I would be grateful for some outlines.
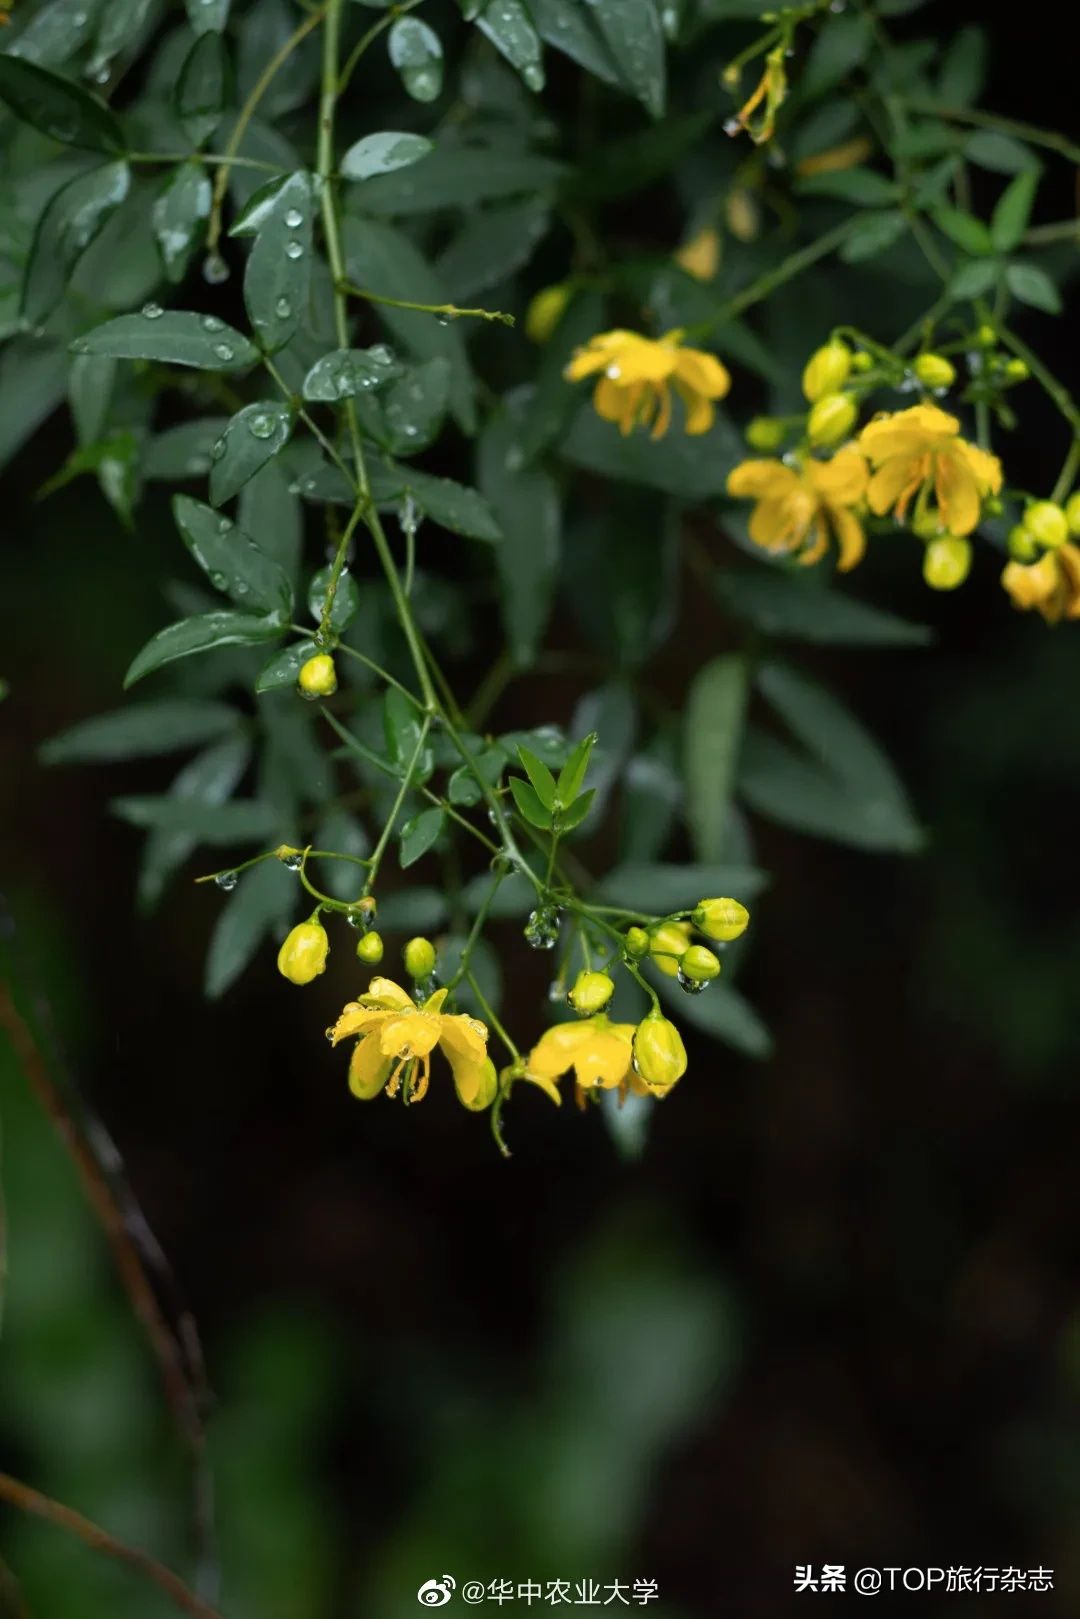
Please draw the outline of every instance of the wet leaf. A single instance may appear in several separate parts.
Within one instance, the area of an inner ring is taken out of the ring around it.
[[[343,179],[364,180],[412,165],[433,150],[433,143],[424,137],[410,133],[383,131],[366,136],[349,147],[342,158],[339,167]]]
[[[194,560],[207,576],[213,586],[245,609],[277,615],[281,624],[287,622],[293,595],[288,579],[278,564],[264,554],[254,540],[235,523],[201,502],[179,494],[173,501],[173,514],[183,540]]]
[[[276,399],[249,404],[231,418],[223,434],[213,446],[210,476],[210,500],[216,507],[234,496],[262,466],[280,451],[288,441],[293,427],[293,416],[288,406]]]
[[[232,96],[232,71],[226,47],[220,34],[211,31],[200,34],[194,42],[180,70],[175,90],[175,111],[182,128],[195,146],[201,145],[216,129]]]
[[[429,26],[412,15],[397,19],[389,31],[388,50],[391,62],[397,71],[408,94],[417,101],[428,102],[437,98],[442,88],[443,74],[443,53],[439,38]]]
[[[126,146],[123,129],[113,113],[104,103],[77,84],[10,54],[0,54],[0,98],[16,116],[62,144],[114,154],[121,154]]]
[[[237,728],[240,718],[236,710],[221,702],[176,698],[144,703],[84,720],[48,740],[39,751],[40,762],[49,765],[123,760],[165,754],[218,738]]]
[[[313,193],[311,175],[300,170],[259,190],[232,229],[232,235],[254,234],[256,239],[248,258],[244,281],[245,305],[263,349],[273,353],[289,341],[307,312],[311,282]]]
[[[257,616],[228,610],[189,617],[168,626],[153,637],[143,648],[129,667],[124,682],[125,689],[160,666],[197,653],[233,645],[252,645],[278,638],[283,631],[279,616]]]
[[[180,165],[169,175],[163,189],[153,205],[152,219],[155,238],[166,275],[171,282],[178,283],[184,279],[193,250],[203,234],[203,225],[210,212],[212,187],[208,176],[200,163],[192,161]]]
[[[217,317],[184,311],[164,311],[158,305],[147,304],[141,313],[120,316],[92,329],[72,342],[71,352],[127,359],[144,359],[201,369],[222,371],[241,369],[254,363],[259,357],[252,344],[240,333]]]
[[[45,320],[63,296],[69,278],[81,256],[128,194],[131,175],[127,164],[121,161],[106,165],[69,182],[53,195],[41,216],[25,272],[22,291],[22,316],[34,326]]]

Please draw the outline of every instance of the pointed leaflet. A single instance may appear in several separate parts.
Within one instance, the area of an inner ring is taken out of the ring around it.
[[[357,583],[344,568],[338,578],[329,619],[329,628],[337,632],[344,630],[353,620],[360,608],[360,597]],[[310,582],[307,599],[309,612],[316,624],[321,623],[333,572],[332,564],[315,572]]]
[[[54,193],[41,215],[24,276],[22,292],[22,313],[28,324],[37,325],[49,315],[60,300],[79,258],[128,194],[131,173],[126,162],[114,162],[77,177]]]
[[[191,28],[198,34],[211,30],[220,33],[224,30],[229,15],[229,0],[185,0],[187,14]]]
[[[235,495],[262,466],[276,455],[288,441],[293,427],[292,413],[287,405],[278,400],[267,400],[248,405],[231,418],[223,434],[213,446],[210,476],[210,500],[216,507]]]
[[[490,0],[478,7],[470,0],[463,7],[478,29],[487,36],[506,59],[518,72],[529,89],[537,93],[544,88],[545,78],[542,62],[542,45],[527,4],[522,0]]]
[[[272,353],[290,340],[307,310],[311,281],[313,192],[311,175],[299,170],[282,180],[273,182],[257,191],[232,229],[231,235],[256,235],[245,272],[244,298],[252,323],[264,349]]]
[[[172,283],[183,281],[191,254],[202,233],[202,227],[209,214],[211,203],[211,182],[200,162],[190,161],[179,165],[168,178],[152,209],[154,235],[166,275]]]
[[[129,687],[147,674],[165,664],[193,654],[229,645],[252,645],[277,638],[282,634],[283,626],[277,615],[261,616],[229,611],[221,611],[190,617],[166,627],[150,640],[132,662],[125,677],[124,686]]]
[[[390,30],[387,43],[390,59],[400,76],[405,89],[413,99],[423,102],[435,100],[443,87],[443,51],[438,37],[430,27],[415,17],[407,16],[397,19]]]
[[[241,719],[237,711],[223,702],[177,698],[139,704],[84,720],[48,740],[39,751],[40,762],[49,765],[120,760],[153,756],[208,742],[236,729]]]
[[[523,746],[519,745],[518,754],[522,765],[542,805],[549,811],[553,808],[556,796],[556,787],[555,780],[549,768],[539,757]]]
[[[222,995],[242,973],[267,938],[286,926],[295,900],[295,877],[276,860],[266,860],[242,875],[234,891],[226,897],[212,935],[206,959],[205,988],[208,997],[216,998]]]
[[[16,116],[62,144],[113,154],[121,154],[126,146],[123,129],[114,115],[104,103],[76,84],[9,54],[0,54],[0,98]]]
[[[440,357],[412,367],[379,398],[368,393],[358,399],[358,411],[363,430],[392,455],[413,456],[429,447],[439,435],[448,408],[451,374],[449,362]]]
[[[403,827],[400,837],[400,864],[403,869],[412,865],[431,849],[441,833],[445,818],[442,809],[433,807],[420,812]]]
[[[491,506],[504,537],[497,553],[501,608],[511,654],[518,667],[528,667],[537,655],[551,611],[561,545],[561,509],[558,486],[544,467],[527,466],[519,440],[522,418],[521,410],[494,412],[483,430],[479,445],[478,472],[481,490]]]
[[[242,489],[238,510],[240,524],[245,531],[256,536],[263,552],[279,564],[295,588],[299,571],[303,540],[303,517],[300,499],[291,486],[291,479],[279,461],[270,461]]]
[[[145,359],[209,370],[223,371],[241,369],[254,363],[258,357],[257,351],[243,335],[216,317],[184,311],[162,311],[158,305],[148,304],[141,313],[122,316],[93,328],[71,343],[72,353],[131,359]]]
[[[748,695],[749,671],[745,657],[731,654],[713,660],[699,671],[690,688],[685,719],[684,748],[684,771],[687,799],[686,814],[696,853],[702,861],[715,860],[723,853],[735,772],[742,739]]]
[[[351,180],[364,180],[409,166],[433,150],[433,143],[424,137],[414,134],[395,131],[382,131],[365,136],[347,149],[339,164],[341,177]]]
[[[232,100],[233,78],[230,60],[223,38],[217,32],[206,32],[197,37],[182,65],[176,83],[174,102],[177,118],[193,145],[198,146],[208,139],[220,122],[226,107]]]
[[[284,625],[292,605],[292,589],[283,570],[262,552],[254,540],[237,525],[208,506],[187,496],[179,495],[173,501],[173,513],[184,542],[195,561],[206,574],[212,584],[243,608],[273,615]]]
[[[658,9],[652,0],[589,0],[588,9],[602,35],[617,69],[620,80],[645,106],[655,118],[663,115],[665,99],[665,50]]]
[[[223,804],[230,798],[244,773],[250,758],[250,743],[241,735],[229,738],[201,752],[181,770],[170,788],[170,794],[176,798],[192,800],[208,806]],[[151,832],[146,842],[139,875],[138,894],[140,909],[147,912],[156,904],[169,877],[194,849],[197,840],[189,832],[157,830]]]
[[[310,368],[302,384],[302,396],[309,401],[332,403],[371,391],[400,376],[404,368],[384,345],[376,345],[367,349],[337,349],[323,356]]]
[[[620,84],[620,72],[610,48],[581,0],[531,0],[532,15],[542,38],[555,49],[562,51],[586,71],[611,84]]]

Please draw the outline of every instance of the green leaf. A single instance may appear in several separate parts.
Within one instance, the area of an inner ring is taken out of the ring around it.
[[[46,67],[59,67],[71,61],[88,42],[98,21],[102,0],[45,0],[28,17],[22,8],[8,20],[5,35],[12,23],[25,21],[10,47],[10,55]]]
[[[591,788],[578,796],[572,804],[558,816],[558,827],[561,832],[567,833],[576,829],[587,817],[597,797],[597,789]]]
[[[758,868],[724,864],[694,864],[682,865],[639,863],[626,863],[615,868],[596,884],[595,893],[603,902],[625,907],[629,910],[662,914],[691,909],[703,898],[734,897],[746,902],[762,891],[767,883],[766,875]]]
[[[531,0],[532,13],[540,35],[546,43],[565,54],[588,72],[607,83],[622,87],[622,78],[613,54],[586,7],[577,0]]]
[[[409,239],[384,223],[345,217],[342,232],[350,280],[369,292],[425,304],[446,304],[445,290],[419,251]],[[476,426],[474,382],[461,332],[453,325],[441,325],[431,314],[379,305],[378,316],[417,360],[424,361],[440,356],[450,361],[454,373],[451,400],[454,417],[465,432],[472,435]]]
[[[546,469],[528,466],[518,437],[522,414],[505,409],[492,414],[481,436],[478,454],[478,474],[481,491],[489,503],[503,537],[496,555],[500,588],[500,604],[511,656],[518,668],[530,667],[540,648],[552,607],[561,547],[561,507],[558,486]]]
[[[154,204],[151,215],[155,239],[166,275],[171,282],[178,283],[184,279],[192,252],[203,233],[203,225],[210,212],[212,188],[210,180],[201,164],[193,160],[178,165],[167,178],[164,187]]]
[[[111,70],[114,57],[133,55],[144,43],[142,38],[154,0],[110,0],[100,8],[99,21],[92,54],[86,68],[87,77],[93,78]],[[86,10],[82,0],[76,0],[80,9]]]
[[[536,93],[544,88],[545,78],[542,62],[542,45],[527,4],[522,0],[480,0],[462,0],[462,8],[520,75],[527,86]]]
[[[683,804],[683,784],[675,767],[676,751],[670,732],[656,733],[645,750],[633,755],[624,766],[621,802],[620,857],[625,860],[645,861],[655,859],[668,844]]]
[[[533,197],[520,202],[467,214],[461,226],[437,260],[436,272],[451,299],[462,303],[504,280],[530,261],[536,248],[549,231],[553,218],[546,199]]]
[[[798,81],[800,95],[807,99],[819,96],[837,87],[864,61],[873,42],[870,18],[856,11],[829,17],[816,38]]]
[[[13,55],[0,53],[0,98],[17,117],[62,144],[118,155],[124,152],[125,138],[121,125],[106,105],[79,85]]]
[[[120,316],[94,328],[74,340],[70,346],[72,353],[107,356],[124,359],[143,359],[214,371],[232,371],[252,365],[258,358],[257,351],[243,335],[217,317],[185,311],[164,311],[156,304],[147,304],[141,313]]]
[[[400,690],[392,687],[386,694],[383,703],[383,726],[389,757],[398,775],[403,776],[416,754],[421,732],[421,724],[417,709]],[[432,748],[428,745],[422,750],[412,780],[421,784],[429,778],[434,767]]]
[[[190,655],[229,645],[253,645],[278,638],[282,632],[282,623],[277,615],[259,617],[233,611],[218,611],[183,619],[158,632],[143,648],[130,665],[124,680],[125,689],[159,667]]]
[[[808,576],[812,570],[761,567],[752,572],[717,572],[713,581],[718,596],[730,610],[770,636],[824,645],[900,647],[926,645],[933,639],[929,627],[910,622],[840,592],[829,589]]]
[[[519,445],[526,462],[531,462],[558,437],[574,414],[581,396],[579,388],[565,379],[564,370],[574,351],[604,327],[605,303],[598,293],[588,291],[573,298],[544,347],[536,375],[535,384],[523,407]]]
[[[318,653],[319,649],[313,640],[296,643],[277,652],[263,667],[256,678],[254,689],[257,694],[296,685],[300,668],[312,657]]]
[[[556,796],[556,786],[554,777],[546,764],[527,748],[519,746],[517,750],[520,761],[543,807],[549,811],[553,808]]]
[[[185,0],[186,11],[191,28],[198,34],[210,30],[220,33],[225,29],[230,7],[230,0]]]
[[[517,777],[509,777],[508,784],[518,811],[529,824],[541,829],[550,830],[552,822],[551,812],[544,805],[536,791],[527,781]]]
[[[369,392],[359,397],[358,414],[364,430],[392,455],[408,456],[419,453],[435,442],[442,428],[448,408],[452,369],[446,359],[436,358],[421,365],[412,367],[379,398]]]
[[[422,811],[410,820],[402,830],[400,838],[400,864],[403,870],[410,867],[432,848],[442,831],[445,819],[442,808],[431,807]]]
[[[932,210],[932,218],[941,230],[958,246],[964,251],[975,256],[986,256],[994,253],[994,242],[986,225],[972,214],[950,206],[938,206]]]
[[[82,444],[96,442],[103,434],[115,381],[116,362],[110,359],[87,356],[71,358],[68,385],[68,397],[78,440]]]
[[[210,501],[216,507],[231,498],[268,461],[279,452],[288,441],[293,427],[293,416],[288,406],[276,399],[249,404],[232,417],[212,451],[213,462],[210,473]]]
[[[410,495],[423,514],[434,522],[454,533],[491,543],[501,541],[501,531],[487,503],[476,490],[449,479],[432,476],[412,467],[403,467],[395,463],[387,463],[381,470],[385,480],[385,493],[395,500]],[[381,504],[385,494],[380,491],[379,497]]]
[[[367,349],[337,349],[323,356],[311,367],[303,381],[302,392],[306,400],[331,403],[356,396],[377,388],[401,376],[404,369],[384,344]]]
[[[961,300],[979,297],[996,285],[1002,269],[997,262],[983,259],[970,261],[960,265],[948,285],[949,298]]]
[[[1048,275],[1040,267],[1022,262],[1015,262],[1006,267],[1005,280],[1009,289],[1017,299],[1026,304],[1050,314],[1060,314],[1064,307],[1060,294]]]
[[[658,976],[656,980],[661,997],[668,1003],[677,1019],[712,1036],[753,1059],[766,1060],[774,1049],[771,1035],[754,1008],[734,986],[721,980],[710,985],[704,993],[694,996],[684,996],[672,979]]]
[[[411,16],[397,18],[390,30],[387,43],[391,62],[397,71],[408,94],[417,101],[430,102],[437,98],[442,88],[443,74],[443,51],[438,37],[428,25]]]
[[[987,39],[983,28],[969,26],[960,29],[952,38],[943,54],[937,86],[937,98],[945,107],[962,108],[973,104],[982,93],[986,77]]]
[[[201,752],[181,770],[169,790],[172,797],[197,802],[210,808],[226,803],[238,785],[250,760],[250,745],[246,738],[238,734]],[[168,878],[188,857],[198,841],[190,832],[158,830],[152,831],[146,843],[140,867],[138,886],[138,898],[141,911],[151,910],[158,901]]]
[[[204,417],[176,425],[151,439],[144,452],[143,474],[147,480],[182,481],[207,475],[212,465],[212,448],[224,430],[228,419],[223,417]],[[116,362],[81,357],[76,363],[111,364]]]
[[[296,331],[307,310],[311,287],[313,190],[311,175],[299,170],[281,180],[274,180],[257,192],[231,230],[230,235],[256,235],[245,271],[244,296],[248,313],[263,348],[272,353],[285,345]]]
[[[66,285],[79,259],[129,193],[130,169],[120,160],[76,177],[53,194],[41,215],[23,278],[21,309],[23,317],[32,326],[43,322],[63,297]]]
[[[1025,169],[1038,167],[1038,160],[1030,148],[1012,137],[993,130],[977,130],[966,139],[963,156],[969,161],[992,172],[1011,174],[1019,173]]]
[[[240,876],[235,889],[226,896],[212,934],[206,961],[204,987],[208,998],[216,999],[225,993],[253,960],[267,939],[286,926],[294,904],[296,891],[295,878],[277,860],[264,860]]]
[[[349,209],[372,216],[389,218],[414,215],[454,207],[472,207],[477,203],[551,190],[567,172],[564,164],[537,154],[489,145],[477,146],[442,146],[414,164],[407,176],[390,175],[376,176],[353,187],[349,195]]]
[[[193,145],[200,146],[210,137],[222,119],[226,106],[232,101],[233,81],[230,59],[222,36],[216,31],[206,31],[196,38],[179,72],[175,90],[175,111],[178,120]]]
[[[1029,168],[1018,174],[1005,190],[994,209],[990,225],[990,234],[994,250],[1000,253],[1008,253],[1020,243],[1027,228],[1034,202],[1039,179],[1038,170]]]
[[[588,0],[589,12],[610,53],[620,80],[644,105],[653,117],[658,118],[663,115],[665,102],[665,49],[658,11],[652,0]]]
[[[875,256],[894,244],[909,228],[905,215],[900,210],[885,210],[865,213],[857,219],[839,251],[840,258],[845,262],[851,263],[860,262]]]
[[[240,525],[247,533],[258,536],[258,543],[265,554],[277,562],[294,588],[298,577],[303,539],[303,516],[301,503],[281,462],[273,461],[266,464],[245,486],[241,493],[238,512]]]
[[[868,168],[854,168],[812,175],[797,181],[797,191],[803,195],[832,197],[861,206],[880,208],[896,202],[900,195],[900,189],[896,182]]]
[[[720,412],[708,433],[692,437],[675,428],[662,439],[655,440],[642,430],[624,436],[615,424],[601,419],[590,404],[582,404],[560,449],[563,459],[618,482],[644,485],[692,502],[725,493],[728,473],[745,454],[741,439],[727,418]]]
[[[434,150],[433,143],[424,137],[415,134],[392,131],[383,131],[366,136],[349,147],[341,159],[339,166],[341,177],[350,180],[365,180],[410,166]]]
[[[336,589],[328,626],[339,634],[352,622],[360,608],[360,593],[355,581],[346,569],[342,569]],[[316,572],[310,583],[308,597],[308,608],[312,618],[317,624],[321,622],[333,569],[332,565],[328,565]]]
[[[204,700],[176,698],[141,704],[84,720],[48,740],[38,752],[43,765],[112,761],[160,755],[212,740],[236,729],[240,718],[236,710],[223,703]]]
[[[722,853],[726,840],[734,780],[745,720],[749,686],[749,671],[745,657],[730,653],[709,662],[697,673],[688,693],[684,726],[684,772],[687,798],[686,815],[695,851],[702,861],[716,860]]]
[[[252,538],[230,519],[191,497],[178,495],[173,500],[173,514],[184,542],[196,563],[206,574],[214,588],[228,594],[237,605],[249,610],[277,615],[283,625],[287,620],[293,602],[290,582],[277,563],[266,556]]]
[[[248,841],[260,841],[272,835],[275,827],[272,805],[258,800],[233,800],[215,807],[168,795],[132,795],[113,800],[110,807],[117,816],[135,826],[167,832],[187,833],[206,843],[219,845]]]
[[[592,732],[577,744],[560,772],[556,785],[556,797],[565,806],[574,802],[580,793],[587,771],[593,748],[598,739],[598,733]]]

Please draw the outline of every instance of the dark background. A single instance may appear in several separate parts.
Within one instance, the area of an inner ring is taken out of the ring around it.
[[[356,1107],[321,1033],[350,983],[342,962],[302,996],[259,963],[221,1004],[206,1005],[199,984],[216,895],[179,882],[153,919],[132,916],[135,834],[109,817],[108,798],[167,781],[160,767],[45,772],[34,750],[61,726],[113,705],[132,649],[159,624],[158,547],[119,532],[88,483],[38,506],[34,491],[67,447],[56,422],[5,476],[3,667],[12,685],[0,730],[3,881],[17,919],[20,973],[45,987],[78,1079],[117,1137],[132,1182],[201,1323],[220,1409],[214,1419],[228,1619],[412,1614],[424,1578],[656,1578],[665,1615],[765,1617],[857,1597],[792,1596],[795,1564],[1052,1566],[1054,1596],[878,1598],[884,1612],[1073,1614],[1080,1594],[1077,1006],[1078,630],[1012,614],[986,549],[965,592],[941,599],[872,555],[856,591],[938,628],[931,651],[818,655],[811,661],[883,740],[902,770],[931,841],[914,862],[858,854],[762,826],[760,856],[774,883],[758,906],[742,985],[775,1031],[776,1057],[760,1066],[698,1041],[686,1081],[657,1113],[644,1159],[623,1165],[600,1120],[527,1095],[507,1115],[513,1161],[498,1159],[485,1128],[435,1085],[424,1108]],[[57,1146],[0,1063],[11,1252],[4,1344],[3,1463],[182,1563],[183,1468],[149,1366]],[[5,1524],[6,1544],[37,1615],[157,1614],[154,1597],[45,1530]],[[1072,87],[1050,67],[1049,7],[996,16],[990,105],[1049,127],[1070,128]],[[686,577],[681,625],[654,672],[671,697],[724,637]],[[1032,388],[1009,458],[1016,483],[1048,488],[1064,447]],[[494,715],[500,728],[568,714],[577,691],[521,682]],[[513,1028],[540,1029],[543,965],[528,959],[508,1005]],[[1035,315],[1022,328],[1073,383],[1076,363]],[[465,691],[483,675],[482,659],[449,672]],[[951,4],[948,24],[987,19],[985,9]],[[521,960],[513,928],[495,934]]]

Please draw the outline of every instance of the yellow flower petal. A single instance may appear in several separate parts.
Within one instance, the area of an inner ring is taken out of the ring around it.
[[[382,1053],[378,1039],[373,1034],[358,1041],[351,1056],[348,1074],[349,1088],[353,1095],[362,1100],[371,1099],[383,1090],[390,1075],[392,1064]]]
[[[708,432],[715,418],[715,411],[710,399],[694,391],[678,378],[675,379],[675,387],[685,407],[685,429],[688,435],[695,436]]]
[[[895,509],[901,517],[930,469],[922,457],[899,456],[885,462],[871,477],[866,491],[869,508],[877,515],[883,515]]]
[[[675,373],[692,391],[709,399],[719,399],[726,395],[731,385],[730,374],[718,358],[707,352],[691,348],[676,350]]]
[[[566,1073],[573,1064],[577,1049],[589,1040],[595,1030],[595,1019],[559,1023],[547,1029],[529,1054],[526,1065],[527,1076],[538,1079],[555,1079]]]
[[[866,491],[869,473],[865,459],[855,448],[848,447],[840,450],[828,461],[810,461],[807,470],[809,479],[816,491],[828,502],[850,505],[862,498]]]
[[[888,413],[878,416],[865,426],[859,436],[858,444],[874,465],[893,458],[919,455],[930,449],[938,448],[960,432],[960,420],[933,406],[919,405],[897,413]]]
[[[427,1056],[439,1041],[440,1033],[440,1020],[436,1017],[429,1017],[421,1012],[412,1012],[399,1017],[391,1016],[382,1023],[378,1031],[378,1038],[383,1054],[388,1057],[407,1057]]]
[[[382,977],[376,977],[371,980],[367,993],[360,998],[362,1005],[380,1007],[385,1009],[416,1010],[415,1003],[405,990],[389,979]]]
[[[578,1052],[574,1065],[579,1085],[588,1088],[594,1087],[611,1088],[617,1085],[626,1077],[632,1066],[632,1040],[615,1032],[618,1025],[609,1030],[598,1032]]]
[[[331,1042],[335,1045],[345,1038],[366,1032],[390,1015],[386,1010],[364,1006],[355,1002],[347,1004],[330,1032]]]
[[[727,492],[733,496],[757,499],[778,497],[798,485],[798,475],[792,468],[775,458],[747,460],[734,468],[727,478]]]
[[[945,527],[952,535],[965,536],[975,528],[979,520],[981,509],[981,499],[974,471],[968,458],[954,450],[938,453],[935,469],[935,491],[938,508]]]
[[[839,506],[831,506],[828,511],[837,540],[838,552],[837,569],[845,573],[858,564],[866,552],[866,539],[862,524],[851,510]]]

